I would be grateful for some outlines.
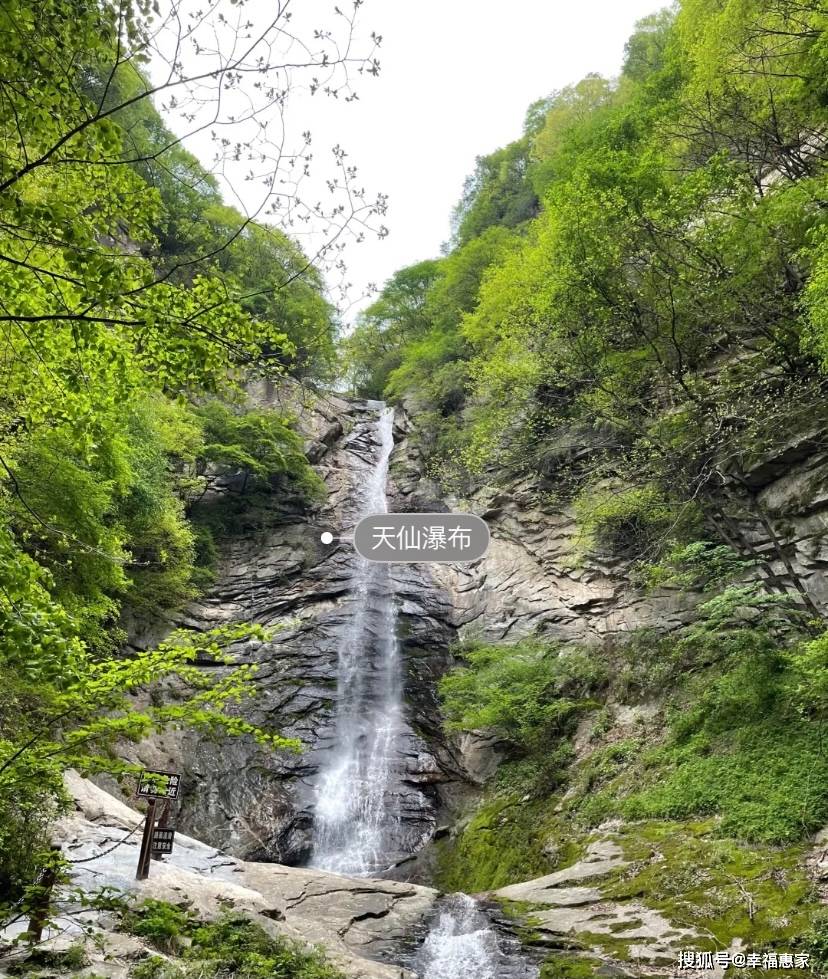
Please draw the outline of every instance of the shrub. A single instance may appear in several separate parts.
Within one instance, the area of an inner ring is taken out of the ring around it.
[[[166,902],[150,899],[122,914],[122,928],[149,940],[168,954],[176,955],[175,959],[152,956],[134,966],[130,973],[131,979],[218,979],[229,976],[239,979],[342,979],[341,974],[327,963],[322,953],[278,936],[271,936],[258,924],[241,914],[231,914],[212,922],[203,922],[187,911]]]
[[[176,963],[159,956],[151,956],[135,964],[129,971],[130,979],[184,979],[185,973]]]
[[[189,912],[166,902],[148,898],[141,905],[126,912],[122,919],[122,928],[138,936],[146,938],[156,947],[163,951],[173,952],[180,948],[182,938],[187,935],[195,920]]]
[[[658,489],[651,487],[618,489],[609,487],[593,488],[583,490],[575,500],[575,512],[581,536],[581,546],[585,551],[596,550],[631,559],[638,559],[660,553],[670,542],[686,537],[700,522],[699,512],[694,505],[668,500]]]
[[[214,400],[203,405],[198,412],[204,427],[205,442],[200,454],[200,464],[203,469],[209,463],[225,474],[238,473],[244,475],[244,483],[259,481],[265,483],[279,476],[285,477],[296,489],[309,498],[319,498],[324,492],[323,483],[310,465],[303,451],[303,439],[295,429],[292,419],[267,409],[252,409],[236,411],[219,401]]]
[[[554,738],[568,730],[574,717],[594,702],[587,697],[604,682],[603,669],[590,654],[529,641],[509,645],[482,645],[468,648],[461,653],[465,664],[442,679],[440,691],[449,727],[455,729],[494,728],[519,748],[528,752],[547,750]]]
[[[688,589],[708,590],[717,585],[732,581],[756,563],[740,556],[731,547],[700,539],[690,543],[675,546],[657,563],[645,564],[639,568],[638,576],[647,587],[673,586]]]
[[[308,949],[280,937],[271,937],[256,923],[240,915],[229,915],[216,922],[199,926],[192,932],[192,945],[186,952],[186,959],[208,962],[215,975],[231,975],[239,979],[338,979],[342,979],[341,974],[327,963],[320,952]]]

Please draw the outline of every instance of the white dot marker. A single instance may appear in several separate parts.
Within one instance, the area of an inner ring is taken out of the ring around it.
[[[333,534],[327,531],[326,531],[321,534],[320,539],[322,543],[327,545],[332,543],[334,539]]]

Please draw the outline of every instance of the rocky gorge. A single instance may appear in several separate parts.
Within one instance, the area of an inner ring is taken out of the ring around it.
[[[650,881],[651,865],[667,876],[691,871],[710,881],[706,864],[724,860],[722,884],[731,877],[733,855],[717,849],[714,824],[607,823],[575,835],[560,826],[561,796],[550,803],[522,800],[533,829],[498,805],[486,810],[486,796],[511,748],[492,731],[447,732],[441,716],[436,684],[454,662],[456,642],[466,639],[501,643],[533,636],[599,650],[640,629],[672,633],[692,621],[698,596],[687,590],[644,591],[630,576],[628,567],[610,558],[573,561],[578,526],[572,513],[544,502],[533,486],[521,483],[481,491],[465,499],[445,497],[423,471],[416,446],[416,421],[399,408],[393,416],[379,404],[291,391],[309,457],[326,483],[327,498],[308,513],[275,496],[245,512],[243,530],[224,541],[216,583],[181,622],[198,630],[238,620],[277,629],[270,640],[246,642],[235,651],[241,660],[258,664],[258,697],[244,708],[246,718],[302,740],[304,751],[274,755],[247,741],[209,743],[182,733],[138,744],[130,758],[152,768],[183,771],[185,787],[177,819],[179,829],[214,850],[215,866],[233,866],[230,879],[271,873],[271,892],[288,901],[283,885],[324,881],[325,868],[349,874],[348,865],[327,866],[316,848],[320,786],[343,744],[342,714],[363,713],[368,725],[353,735],[355,751],[381,723],[378,688],[370,683],[357,702],[341,681],[343,636],[358,648],[357,667],[380,681],[389,656],[399,656],[400,702],[378,800],[383,857],[341,887],[371,904],[391,893],[394,913],[357,907],[352,918],[375,936],[357,939],[358,954],[371,962],[394,961],[431,979],[453,979],[481,963],[506,954],[496,975],[531,976],[551,951],[544,975],[569,975],[568,969],[606,967],[633,975],[672,975],[678,951],[709,936],[708,911],[688,920],[687,907],[668,909],[662,884]],[[390,619],[361,608],[349,531],[364,511],[377,464],[390,509],[404,511],[472,510],[489,522],[493,541],[485,558],[472,564],[395,565],[366,591],[371,603],[393,601],[396,652],[382,644]],[[786,468],[790,447],[762,468],[770,481],[760,490],[772,531],[763,539],[747,536],[745,546],[767,553],[759,575],[795,573],[815,602],[821,602],[819,540],[827,519],[815,494],[787,526],[774,525],[772,503],[818,483],[827,459],[810,442]],[[736,859],[752,861],[744,913],[753,923],[771,868],[784,866],[782,891],[761,909],[790,923],[812,879],[821,879],[824,856],[752,846]],[[586,716],[572,738],[577,766],[634,737],[657,737],[665,722],[658,695],[607,700],[603,732],[596,738],[594,713]],[[339,945],[331,945],[327,915],[347,912],[342,894],[314,882],[320,894],[289,922],[304,939],[322,942],[349,976],[399,975],[352,962]],[[519,859],[501,887],[496,873],[474,890],[496,910],[492,920],[474,904],[444,907],[438,893],[474,883],[475,869],[458,873],[458,863],[491,859],[491,849],[532,851],[532,860]],[[423,964],[430,924],[443,939],[443,966]],[[282,394],[259,384],[250,394],[258,405],[278,404]],[[519,936],[526,948],[511,965],[508,952]],[[176,885],[180,896],[193,901],[190,883]],[[363,819],[358,808],[344,811],[347,823]],[[348,781],[361,785],[358,765],[349,769]],[[736,937],[720,943],[738,951],[745,942]],[[319,540],[326,529],[336,537],[329,546]],[[91,843],[81,832],[73,845]]]
[[[553,46],[599,61],[614,20],[524,5],[442,23],[414,4],[377,4],[377,24],[362,23],[362,0],[315,15],[308,4],[263,4],[138,0],[16,0],[0,5],[0,276],[3,296],[0,416],[0,975],[36,979],[632,979],[828,975],[828,85],[828,13],[823,0],[679,0],[632,23],[630,2],[595,0],[630,18],[606,76],[566,77]],[[407,42],[427,41],[429,79],[448,69],[440,90],[409,82],[378,110],[366,132],[406,180],[391,195],[365,190],[356,158],[306,106],[307,94],[367,113],[386,16]],[[476,120],[488,122],[486,85],[464,84],[476,61],[506,105],[518,90],[535,97],[504,146],[474,158],[443,243],[402,226],[396,272],[359,245],[390,234],[389,200],[403,194],[424,226],[455,161]],[[531,93],[513,71],[492,71],[486,31],[520,69],[540,70]],[[425,551],[409,564],[384,537],[397,529]],[[430,553],[466,526],[469,549]]]
[[[276,502],[272,511],[245,514],[260,526],[227,543],[215,587],[176,624],[201,631],[228,622],[254,622],[274,630],[273,640],[248,642],[234,649],[235,659],[258,664],[258,698],[244,707],[247,719],[301,740],[304,751],[273,756],[250,741],[206,742],[183,733],[147,740],[128,750],[130,759],[148,767],[182,771],[184,791],[173,818],[178,831],[175,857],[153,868],[150,881],[132,881],[141,815],[94,784],[68,773],[67,789],[74,800],[75,814],[59,823],[55,838],[74,865],[72,884],[91,894],[104,888],[181,905],[208,919],[230,906],[289,938],[323,946],[332,964],[354,979],[423,975],[433,979],[460,977],[473,967],[481,976],[527,977],[537,975],[536,956],[524,956],[505,918],[495,928],[486,910],[469,897],[443,899],[437,889],[408,881],[429,876],[428,861],[420,868],[418,855],[473,794],[483,774],[473,751],[445,736],[439,717],[436,682],[449,666],[459,624],[449,594],[427,566],[372,566],[355,559],[348,533],[359,516],[385,508],[387,465],[402,431],[392,410],[379,403],[349,402],[327,395],[300,417],[308,454],[327,483],[327,501],[316,511],[292,513]],[[139,942],[108,940],[106,955],[93,954],[95,974],[123,975],[147,953]],[[49,946],[55,954],[78,939],[79,929],[105,935],[108,919],[91,911],[78,920],[54,921]],[[158,623],[135,634],[134,643],[157,641]],[[344,538],[327,547],[319,539],[323,527]],[[342,792],[327,824],[319,812]],[[275,396],[253,389],[252,397],[269,403]],[[97,780],[118,795],[123,790],[109,779]],[[496,755],[476,746],[490,768]],[[220,664],[201,662],[202,670],[227,669]]]

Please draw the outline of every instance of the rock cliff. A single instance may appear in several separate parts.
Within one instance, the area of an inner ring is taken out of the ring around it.
[[[306,439],[306,451],[328,488],[325,503],[309,512],[275,492],[245,513],[242,530],[224,540],[216,584],[188,612],[183,624],[200,629],[231,621],[250,621],[279,630],[269,642],[252,641],[238,651],[242,660],[258,664],[259,698],[245,709],[251,720],[301,739],[307,747],[300,754],[273,757],[246,740],[211,745],[181,734],[142,744],[133,755],[148,766],[181,768],[187,775],[180,817],[183,829],[244,859],[300,864],[309,858],[314,779],[331,745],[336,698],[336,652],[348,614],[353,551],[348,540],[322,545],[320,532],[348,533],[355,521],[357,491],[376,449],[372,426],[376,409],[336,396],[269,388],[262,384],[250,389],[257,404],[291,404]],[[392,510],[470,509],[488,521],[493,537],[487,557],[470,565],[399,565],[393,570],[406,675],[407,722],[404,784],[410,786],[410,799],[403,797],[399,860],[430,836],[470,789],[493,772],[498,756],[496,740],[471,734],[454,744],[440,729],[435,683],[451,663],[450,643],[461,637],[512,641],[534,633],[558,640],[597,644],[641,628],[674,629],[691,620],[697,595],[668,589],[646,595],[631,582],[628,562],[607,556],[578,554],[578,531],[572,508],[546,503],[539,487],[523,479],[479,490],[464,500],[443,496],[425,472],[409,416],[397,410],[389,490]],[[828,608],[824,569],[827,561],[828,497],[821,490],[828,472],[828,458],[818,438],[805,434],[748,470],[748,481],[730,489],[730,533],[739,550],[759,558],[758,573],[775,587],[800,588],[817,607]]]
[[[306,451],[327,486],[327,500],[315,509],[305,510],[274,492],[243,513],[243,529],[224,540],[215,585],[188,611],[181,624],[200,630],[235,621],[252,622],[277,630],[268,642],[251,641],[236,649],[240,661],[257,664],[258,698],[243,709],[251,721],[303,741],[302,753],[274,756],[245,739],[213,744],[188,735],[165,735],[128,750],[135,759],[151,767],[171,768],[186,773],[178,825],[193,836],[247,860],[300,864],[309,859],[314,780],[332,746],[337,692],[337,653],[348,618],[354,553],[349,541],[321,544],[321,531],[347,534],[354,526],[359,486],[376,455],[376,407],[335,397],[291,390],[288,397],[306,441]],[[452,596],[427,566],[399,566],[393,572],[405,673],[406,712],[398,858],[402,859],[432,834],[447,800],[462,792],[467,776],[453,746],[447,743],[440,727],[434,683],[450,663],[449,646],[455,637],[457,617]],[[261,384],[250,393],[259,404],[272,404],[285,395]],[[225,492],[235,491],[231,480]],[[223,668],[203,663],[205,669]]]

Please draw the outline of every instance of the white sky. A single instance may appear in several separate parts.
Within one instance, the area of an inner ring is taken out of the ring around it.
[[[320,157],[338,142],[345,148],[370,196],[380,191],[389,195],[388,238],[351,245],[345,255],[354,298],[372,281],[380,285],[399,267],[439,254],[440,246],[448,237],[450,213],[461,194],[464,179],[474,168],[475,158],[518,138],[528,104],[594,71],[611,77],[619,72],[625,42],[638,19],[664,6],[663,0],[478,0],[366,0],[360,14],[359,33],[365,36],[372,30],[382,35],[380,76],[360,79],[356,86],[360,101],[349,103],[300,94],[290,113],[290,127],[298,133],[307,127],[313,131],[315,153]],[[335,0],[292,0],[323,23]],[[212,150],[207,142],[188,141],[187,146],[208,164]],[[235,180],[233,189],[243,203],[251,203],[246,186]],[[257,15],[272,7],[273,0],[253,0]],[[351,320],[365,300],[356,302],[345,317]]]

